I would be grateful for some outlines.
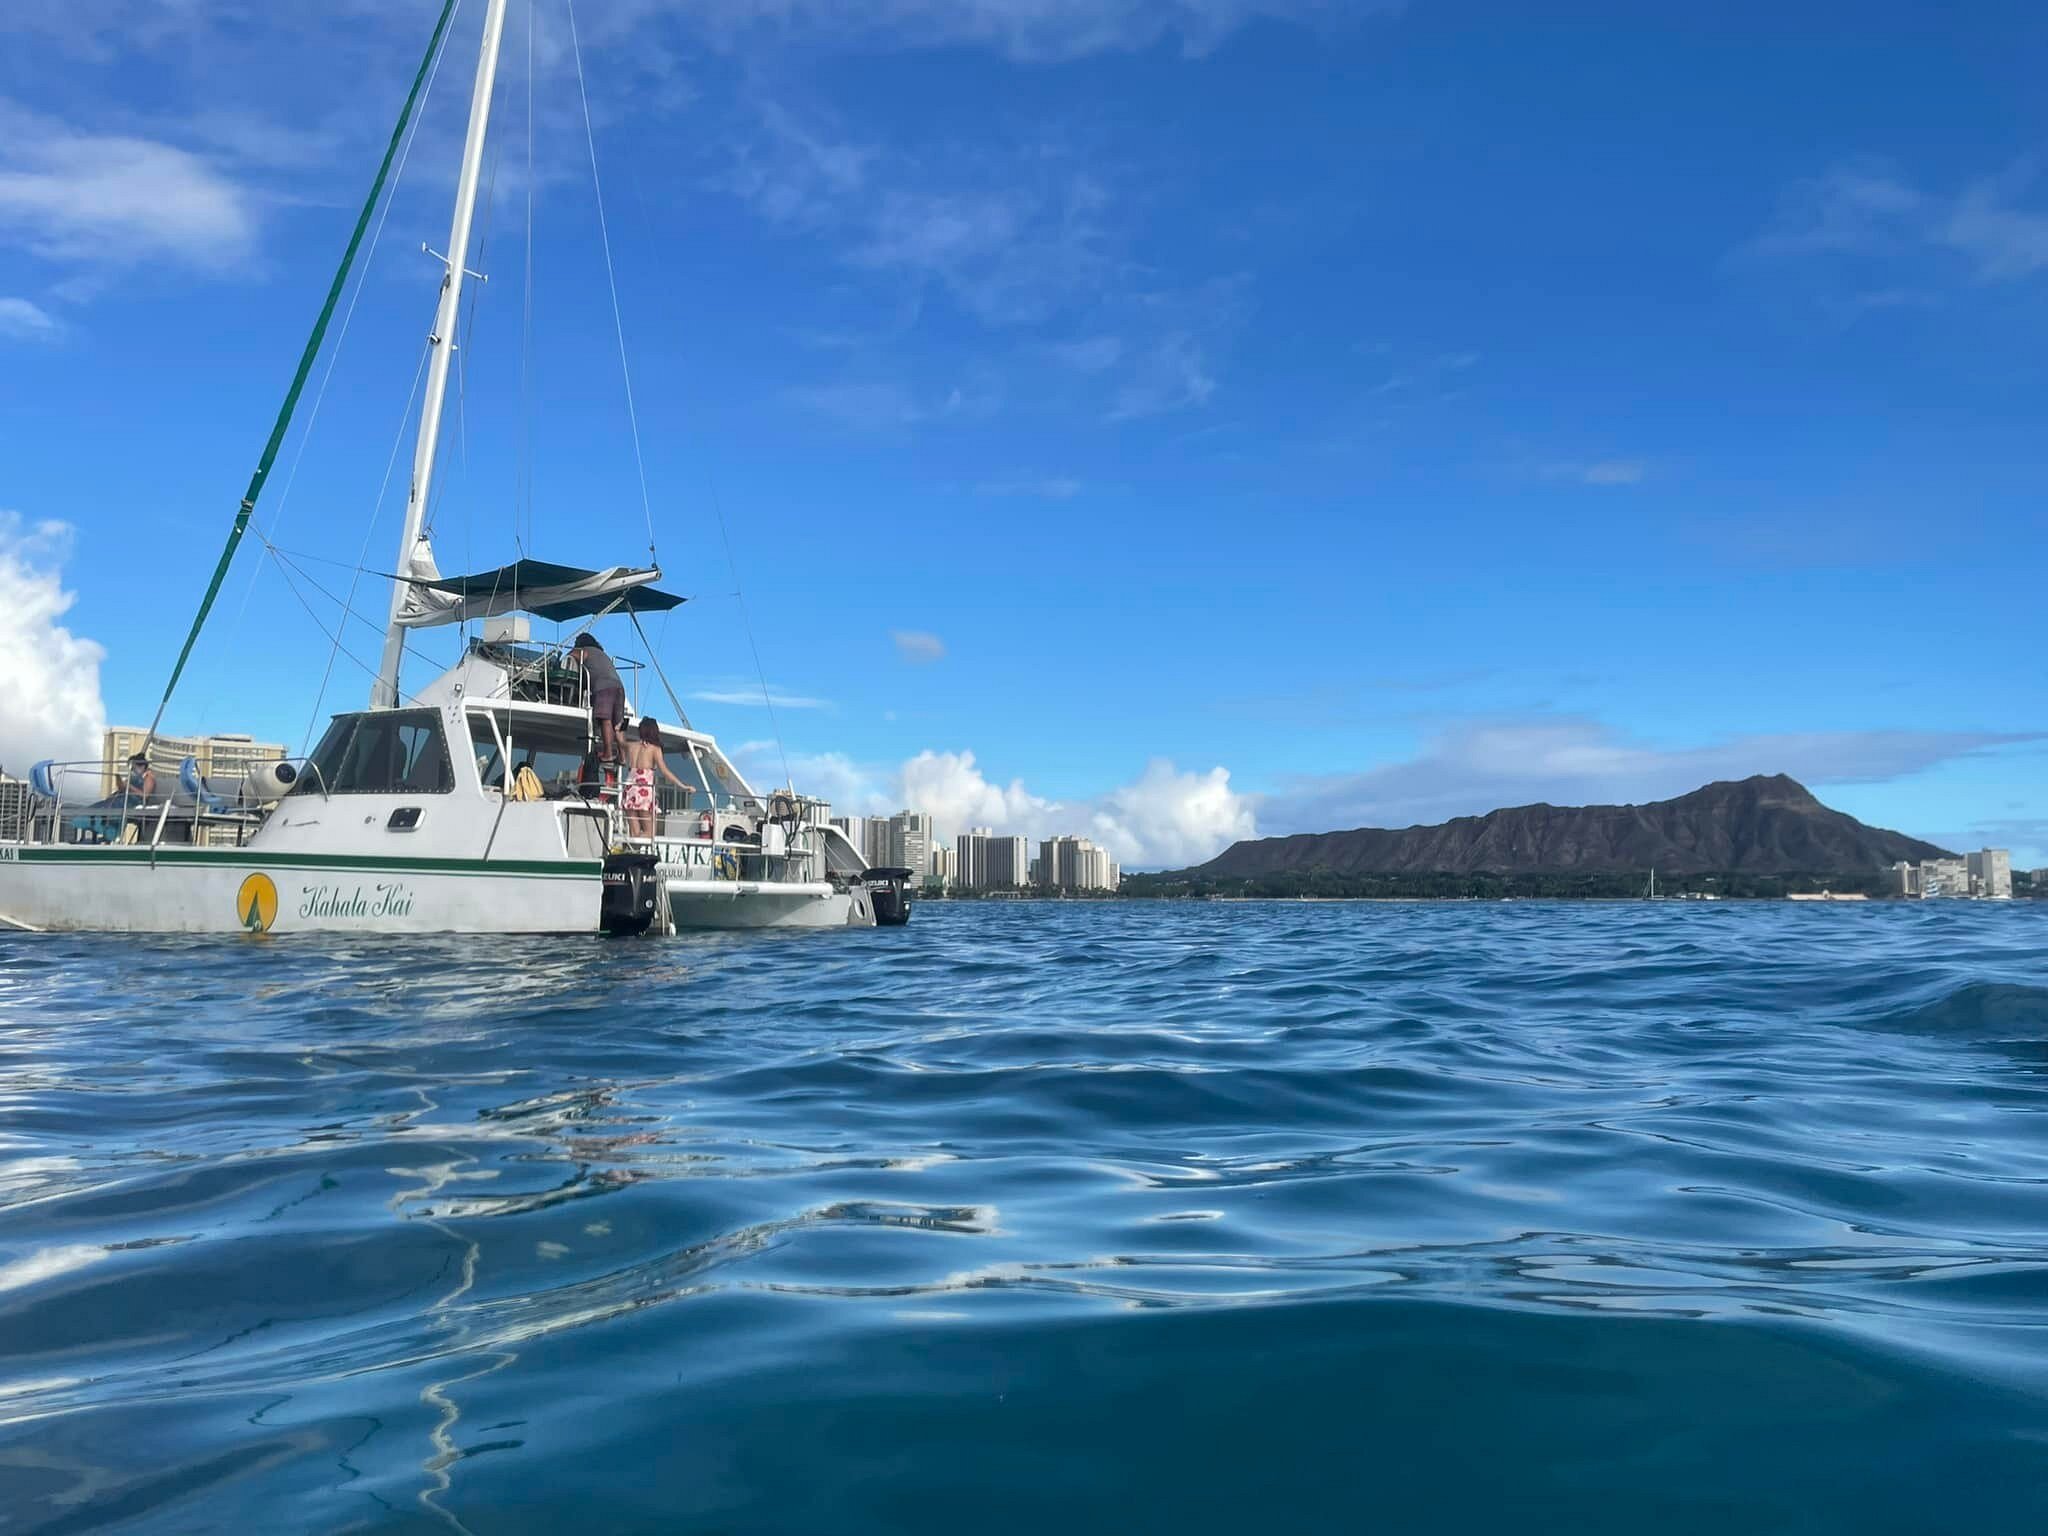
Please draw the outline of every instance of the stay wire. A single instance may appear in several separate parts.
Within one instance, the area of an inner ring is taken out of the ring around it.
[[[363,539],[351,578],[348,597],[343,606],[345,615],[353,613],[353,600],[364,571],[369,543],[374,534],[406,435],[431,350],[431,341],[422,345],[420,357],[375,502],[365,523]],[[338,634],[327,661],[309,722],[306,741],[310,742],[312,725],[316,722],[341,644]],[[280,555],[273,543],[259,532],[266,548],[276,558]]]
[[[602,245],[604,254],[640,492],[649,540],[650,565],[659,565],[646,475],[613,260],[609,239],[594,139],[594,133],[574,12],[574,0],[565,0],[590,163]]]
[[[737,602],[755,665],[764,703],[767,710],[783,771],[785,787],[795,792],[770,688],[767,683],[749,613],[744,596],[722,509],[722,501],[713,485],[711,495],[723,548],[734,585],[734,596]]]
[[[448,33],[444,33],[431,62],[421,98],[421,108],[413,115],[400,150],[381,210],[308,415],[301,431],[270,524],[269,536],[252,517],[260,541],[268,547],[284,521],[298,473],[348,337],[353,317],[364,291],[402,182],[427,104],[431,103],[440,65],[446,54]],[[230,650],[236,641],[262,568],[260,560],[253,565],[228,633]],[[203,721],[212,708],[212,694],[200,713]],[[461,13],[461,0],[457,0],[450,21]]]
[[[525,236],[520,388],[520,412],[517,451],[517,467],[513,513],[515,545],[523,556],[532,553],[533,490],[532,409],[535,127],[534,116],[534,32],[538,0],[530,0],[526,10],[526,137]],[[520,517],[525,512],[525,532],[522,538]]]

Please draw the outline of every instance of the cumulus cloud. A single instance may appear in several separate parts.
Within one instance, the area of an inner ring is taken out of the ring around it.
[[[2043,734],[1897,730],[1755,734],[1697,746],[1667,748],[1637,740],[1589,718],[1561,717],[1553,719],[1476,721],[1449,727],[1429,739],[1415,758],[1358,773],[1297,778],[1261,802],[1260,812],[1270,834],[1338,830],[1366,826],[1405,827],[1524,804],[1641,803],[1680,794],[1712,781],[1783,772],[1809,785],[1886,782],[1950,760],[2017,743],[2046,739]]]
[[[1254,807],[1249,797],[1231,789],[1229,771],[1219,765],[1204,772],[1181,772],[1167,759],[1152,759],[1135,782],[1110,791],[1096,802],[1089,817],[1089,835],[1117,854],[1122,864],[1184,866],[1206,861],[1234,841],[1258,836]]]
[[[993,783],[982,774],[973,751],[939,752],[927,749],[903,764],[897,776],[899,805],[930,812],[938,825],[950,835],[969,827],[985,825],[999,831],[1031,835],[1058,806],[1031,793],[1015,778],[1006,786]]]
[[[974,826],[1037,840],[1063,833],[1091,837],[1129,868],[1181,866],[1205,861],[1236,840],[1258,836],[1254,798],[1233,788],[1226,768],[1182,772],[1168,759],[1153,759],[1135,780],[1090,797],[1061,801],[1034,793],[1017,777],[1005,783],[990,778],[972,750],[945,751],[926,749],[891,769],[834,752],[788,755],[789,775],[798,791],[830,801],[837,815],[886,815],[905,808],[930,814],[945,842]],[[774,742],[748,741],[730,749],[733,760],[756,786],[782,782],[782,755]]]
[[[8,662],[0,672],[0,766],[18,776],[40,759],[74,760],[98,757],[106,722],[98,672],[105,653],[96,642],[73,635],[60,621],[76,600],[61,584],[61,567],[70,550],[71,529],[60,522],[26,523],[16,512],[0,511],[0,653]]]
[[[891,634],[901,660],[915,664],[928,663],[943,659],[947,650],[938,635],[922,631],[898,630]]]

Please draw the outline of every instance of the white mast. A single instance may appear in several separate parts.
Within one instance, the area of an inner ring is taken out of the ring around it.
[[[488,0],[483,26],[482,43],[444,266],[444,275],[432,333],[425,396],[397,565],[381,667],[370,698],[372,708],[391,708],[398,703],[404,632],[398,622],[409,589],[403,579],[409,572],[415,544],[419,540],[431,486],[449,368],[455,345],[466,259],[501,42],[506,0]]]

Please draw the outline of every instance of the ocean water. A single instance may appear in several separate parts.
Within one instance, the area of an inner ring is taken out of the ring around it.
[[[2048,904],[978,904],[923,905],[906,931],[629,942],[0,939],[0,1530],[951,1531],[1907,1532],[2048,1530]]]

